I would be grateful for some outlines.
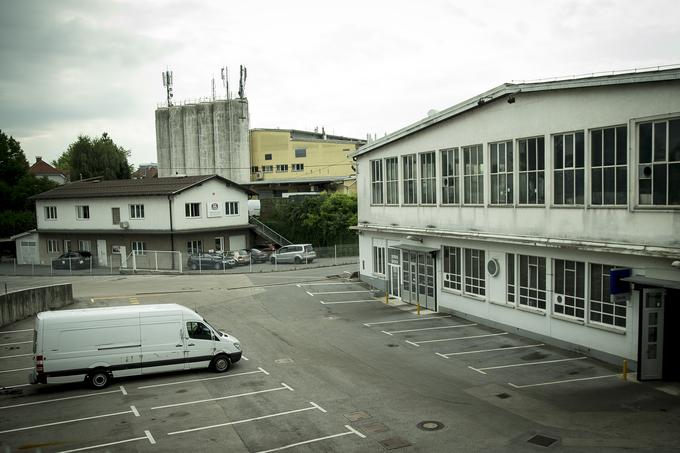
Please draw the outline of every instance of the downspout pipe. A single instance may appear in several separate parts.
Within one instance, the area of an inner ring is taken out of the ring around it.
[[[169,210],[170,228],[170,242],[171,242],[170,246],[171,252],[174,252],[174,238],[173,215],[173,210],[172,195],[168,195]],[[175,264],[175,257],[174,253],[171,253],[172,259],[172,267],[174,270]]]

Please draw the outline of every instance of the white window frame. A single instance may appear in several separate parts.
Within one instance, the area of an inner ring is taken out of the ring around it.
[[[188,218],[200,218],[201,216],[201,203],[199,202],[189,202],[185,203],[185,217]]]
[[[506,141],[496,142],[488,144],[490,156],[489,162],[490,188],[490,205],[514,205],[514,153],[512,139]]]
[[[468,205],[484,205],[484,159],[483,146],[479,144],[462,147],[463,167],[463,204]]]
[[[385,203],[387,205],[399,205],[399,158],[397,157],[385,158],[385,190],[386,194]]]
[[[585,135],[583,131],[568,132],[552,135],[553,155],[553,206],[583,206],[585,202]],[[557,194],[561,194],[559,200]]]
[[[371,205],[380,205],[384,204],[384,184],[383,159],[370,160],[371,176]]]
[[[378,275],[385,276],[386,274],[386,259],[385,261],[386,253],[384,246],[373,245],[373,273]]]
[[[273,173],[274,168],[273,165],[263,165],[262,168],[262,172],[265,173]]]
[[[484,249],[475,249],[465,248],[463,254],[463,291],[465,294],[472,295],[477,297],[486,298],[486,265],[485,260],[486,254]]]
[[[553,297],[552,312],[557,315],[575,319],[581,321],[585,321],[586,313],[586,301],[585,297],[586,289],[586,263],[577,261],[558,259],[552,259],[553,289]]]
[[[276,171],[277,173],[288,172],[289,170],[289,165],[287,164],[277,164],[276,167]]]
[[[229,202],[225,202],[225,215],[230,216],[238,216],[239,214],[239,202],[237,201],[227,201]]]
[[[402,156],[402,171],[403,205],[418,205],[418,199],[417,156],[416,154],[410,154]]]
[[[604,326],[625,331],[627,322],[627,304],[626,300],[612,299],[609,288],[610,271],[617,266],[595,263],[589,263],[588,266],[589,273],[588,278],[589,287],[588,296],[588,324]]]
[[[420,204],[425,205],[435,205],[437,202],[437,185],[436,180],[437,176],[436,153],[435,151],[427,151],[419,154],[419,173],[418,171],[420,190]]]
[[[131,250],[133,254],[138,255],[145,255],[147,250],[145,241],[131,241]]]
[[[670,131],[672,122],[677,128],[680,135],[680,117],[674,116],[647,121],[636,122],[636,161],[638,165],[637,206],[647,208],[680,209],[680,182],[678,177],[671,174],[671,168],[680,169],[680,151],[676,150],[672,156],[670,148],[671,142]],[[649,161],[642,162],[642,128],[651,124],[651,133],[650,138],[651,142],[650,157]],[[665,180],[664,189],[665,203],[655,201],[656,190],[655,181]],[[642,187],[649,185],[649,194],[643,198]],[[669,203],[670,194],[674,194],[677,198],[677,203]],[[647,176],[644,172],[647,168],[651,169],[651,174]],[[663,149],[660,150],[659,144],[663,144]]]
[[[144,204],[130,204],[129,207],[130,219],[133,220],[140,220],[145,218],[145,215]]]
[[[444,205],[460,205],[461,201],[460,188],[460,159],[459,148],[452,148],[440,150],[441,168],[441,203]]]
[[[545,137],[541,136],[517,139],[517,159],[518,189],[517,189],[519,205],[528,206],[545,205],[545,173],[546,169],[545,142]],[[530,192],[532,179],[535,184],[533,191],[536,196],[532,199]],[[530,166],[531,162],[529,155],[532,151],[534,154],[534,164],[533,168]],[[529,149],[533,141],[534,145],[533,150]],[[523,148],[526,161],[523,160]],[[543,149],[538,149],[540,144]]]
[[[628,125],[618,125],[589,130],[590,170],[590,189],[589,198],[591,206],[627,206],[628,202]],[[606,155],[607,134],[611,130],[612,150],[613,156]],[[613,189],[611,198],[612,202],[607,202],[606,190],[608,185]],[[599,199],[594,195],[599,188]],[[596,155],[600,156],[596,162]]]
[[[48,221],[54,221],[58,219],[58,215],[57,206],[56,206],[50,205],[52,206],[45,206],[44,209],[45,220]]]
[[[462,248],[456,246],[442,245],[442,285],[444,291],[449,291],[462,292],[463,271],[462,270]]]
[[[187,250],[188,254],[195,254],[202,253],[203,249],[202,248],[202,240],[190,240],[188,241],[187,242]]]
[[[90,217],[90,212],[89,205],[76,205],[76,219],[79,220],[88,220],[92,217]]]
[[[50,253],[59,253],[60,251],[60,241],[56,239],[47,239],[46,243],[47,245],[47,252]]]
[[[545,257],[529,255],[524,255],[516,254],[517,262],[515,267],[517,274],[517,289],[518,293],[517,302],[517,307],[544,312],[547,312],[547,297],[548,293],[547,286],[547,278],[548,274],[546,266],[548,261]],[[540,284],[541,280],[543,283],[543,290]],[[541,264],[543,265],[541,274]]]
[[[300,172],[304,171],[304,163],[293,163],[291,168],[292,172]]]

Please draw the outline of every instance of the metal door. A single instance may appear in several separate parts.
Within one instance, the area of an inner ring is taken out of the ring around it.
[[[640,378],[644,380],[651,379],[663,379],[663,341],[664,309],[665,289],[651,288],[642,290],[643,300],[640,360],[641,369]]]
[[[388,279],[389,286],[388,293],[390,297],[400,298],[400,282],[401,266],[396,265],[388,264]]]
[[[436,310],[435,281],[435,273],[434,258],[427,253],[403,251],[403,262],[402,300],[412,304],[419,304],[422,308],[426,308],[432,310]]]
[[[97,240],[97,258],[98,258],[97,262],[99,266],[107,266],[107,249],[106,240]]]

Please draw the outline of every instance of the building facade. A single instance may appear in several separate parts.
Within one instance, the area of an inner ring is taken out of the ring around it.
[[[155,113],[158,172],[159,177],[207,175],[216,174],[238,183],[248,182],[250,165],[248,139],[249,123],[248,98],[190,102],[179,105],[158,108]]]
[[[297,130],[265,129],[252,129],[250,133],[250,185],[264,198],[272,196],[277,197],[287,193],[336,191],[356,193],[356,183],[354,163],[350,157],[365,141],[341,136],[329,135],[324,132],[310,132]]]
[[[42,264],[48,264],[65,251],[81,250],[90,251],[99,266],[115,265],[126,263],[130,253],[143,257],[150,251],[179,251],[184,256],[193,253],[246,248],[250,235],[247,203],[249,191],[218,175],[201,176],[105,181],[94,179],[75,182],[34,196],[36,207],[38,242],[38,255]],[[173,254],[162,255],[161,268],[177,268],[177,262],[171,262]]]
[[[358,165],[360,278],[407,302],[438,311],[448,311],[489,325],[498,326],[619,364],[628,359],[641,379],[679,379],[680,367],[671,359],[680,346],[680,337],[673,325],[680,319],[680,68],[558,81],[502,85],[364,146],[355,155]]]

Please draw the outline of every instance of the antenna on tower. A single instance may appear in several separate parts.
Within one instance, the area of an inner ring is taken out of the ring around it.
[[[173,80],[173,72],[168,70],[167,70],[162,73],[163,85],[166,89],[168,107],[172,106],[173,88],[172,90]]]
[[[247,70],[245,66],[241,65],[240,66],[240,75],[239,90],[238,95],[239,93],[239,98],[243,99],[245,95],[245,84],[247,76]]]
[[[215,101],[216,97],[216,91],[215,78],[213,73],[212,82],[212,100]]]
[[[223,84],[224,89],[225,87],[227,99],[230,99],[229,88],[228,68],[229,67],[225,66],[221,68],[221,77]]]

